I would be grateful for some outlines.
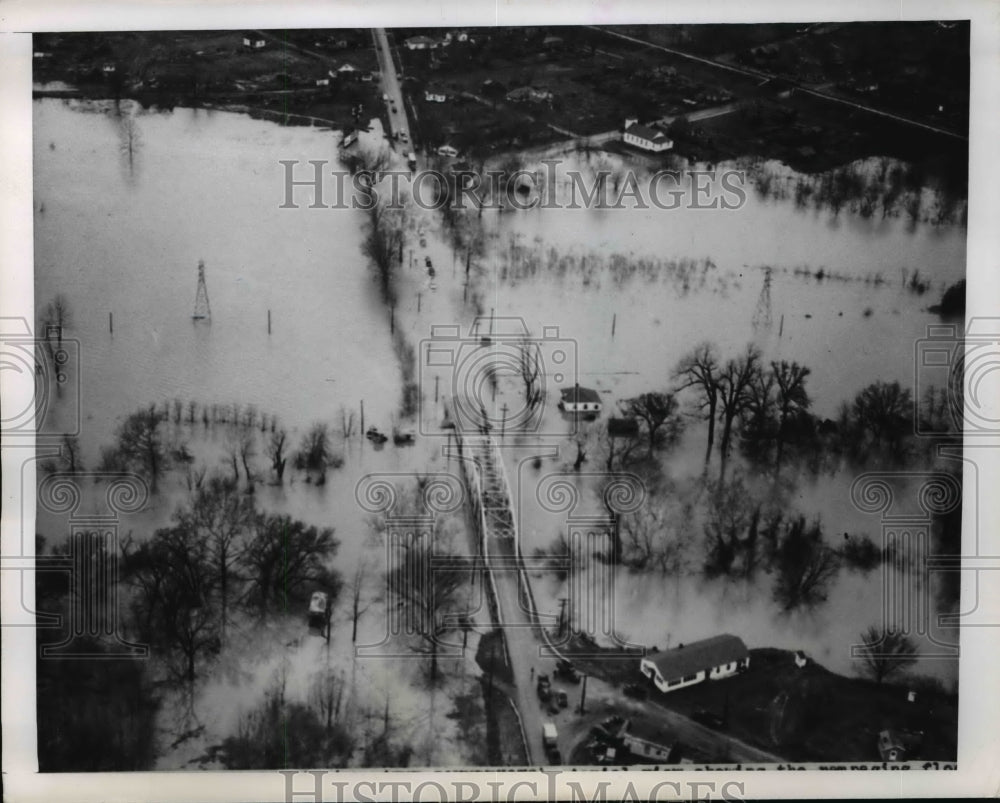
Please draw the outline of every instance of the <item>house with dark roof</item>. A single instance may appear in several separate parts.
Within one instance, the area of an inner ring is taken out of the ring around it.
[[[561,389],[561,399],[558,407],[566,413],[578,413],[599,414],[602,408],[600,397],[596,390],[582,387],[577,383],[574,387]]]
[[[663,130],[635,122],[629,121],[624,131],[623,139],[625,143],[653,152],[661,152],[673,148],[673,142]]]
[[[641,659],[640,670],[660,691],[667,692],[698,683],[707,679],[716,680],[728,677],[748,668],[750,658],[748,649],[739,637],[725,634],[698,641],[669,650],[649,654]]]

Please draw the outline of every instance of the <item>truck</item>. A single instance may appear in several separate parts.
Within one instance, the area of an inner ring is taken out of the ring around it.
[[[539,674],[536,685],[536,690],[540,701],[544,703],[548,701],[551,693],[551,684],[548,675],[544,674]]]
[[[543,745],[547,752],[557,748],[557,738],[558,736],[555,724],[551,722],[545,722],[542,726]]]

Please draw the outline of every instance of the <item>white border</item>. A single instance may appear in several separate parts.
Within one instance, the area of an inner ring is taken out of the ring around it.
[[[1000,315],[1000,205],[996,143],[1000,141],[1000,10],[991,0],[956,0],[952,2],[865,0],[807,5],[787,0],[748,3],[744,0],[603,1],[590,3],[464,0],[394,0],[374,6],[361,0],[333,3],[299,2],[88,2],[84,0],[5,0],[0,7],[0,315],[32,318],[31,109],[31,40],[25,31],[408,26],[624,23],[972,19],[972,60],[968,250],[969,316]],[[993,628],[965,628],[961,637],[959,770],[953,772],[725,773],[718,780],[742,782],[744,798],[996,796],[1000,787],[1000,684],[996,682],[1000,643]],[[33,631],[25,628],[2,628],[3,765],[5,796],[12,801],[33,800],[284,800],[286,780],[276,772],[87,774],[38,775],[35,770]],[[995,448],[977,451],[981,540],[989,552],[1000,553],[1000,508],[988,491],[1000,487],[997,452]],[[20,527],[19,456],[3,453],[2,555],[14,554]],[[712,773],[615,773],[577,772],[568,776],[579,782],[612,781],[609,797],[629,779],[640,794],[660,781],[710,780]],[[541,773],[453,773],[444,782],[534,779],[538,792],[522,787],[517,799],[546,799],[547,780]],[[1000,619],[1000,585],[997,572],[980,574],[977,605]],[[19,605],[17,583],[2,583],[3,619]],[[343,772],[334,779],[350,782],[376,777],[377,772]],[[963,600],[969,601],[976,592],[972,576],[963,577]],[[965,516],[964,544],[972,543],[976,522]],[[419,781],[420,772],[392,773],[392,780]],[[32,512],[34,484],[24,494]],[[324,800],[337,799],[328,784]]]

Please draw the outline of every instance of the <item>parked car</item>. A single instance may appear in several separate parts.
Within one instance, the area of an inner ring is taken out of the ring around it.
[[[382,433],[374,426],[370,426],[366,432],[365,437],[376,445],[384,444],[388,439],[388,437]]]
[[[559,690],[556,694],[558,706],[563,709],[568,707],[568,693],[564,690]]]
[[[551,684],[548,675],[544,674],[539,674],[536,686],[536,691],[540,700],[543,702],[547,701],[551,692]]]

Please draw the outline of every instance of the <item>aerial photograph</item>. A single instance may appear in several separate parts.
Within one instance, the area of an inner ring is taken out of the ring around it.
[[[398,768],[653,767],[785,764],[953,768],[958,760],[963,371],[969,164],[970,22],[930,21],[53,32],[32,34],[33,251],[38,408],[35,612],[38,764],[42,773],[76,772]]]

